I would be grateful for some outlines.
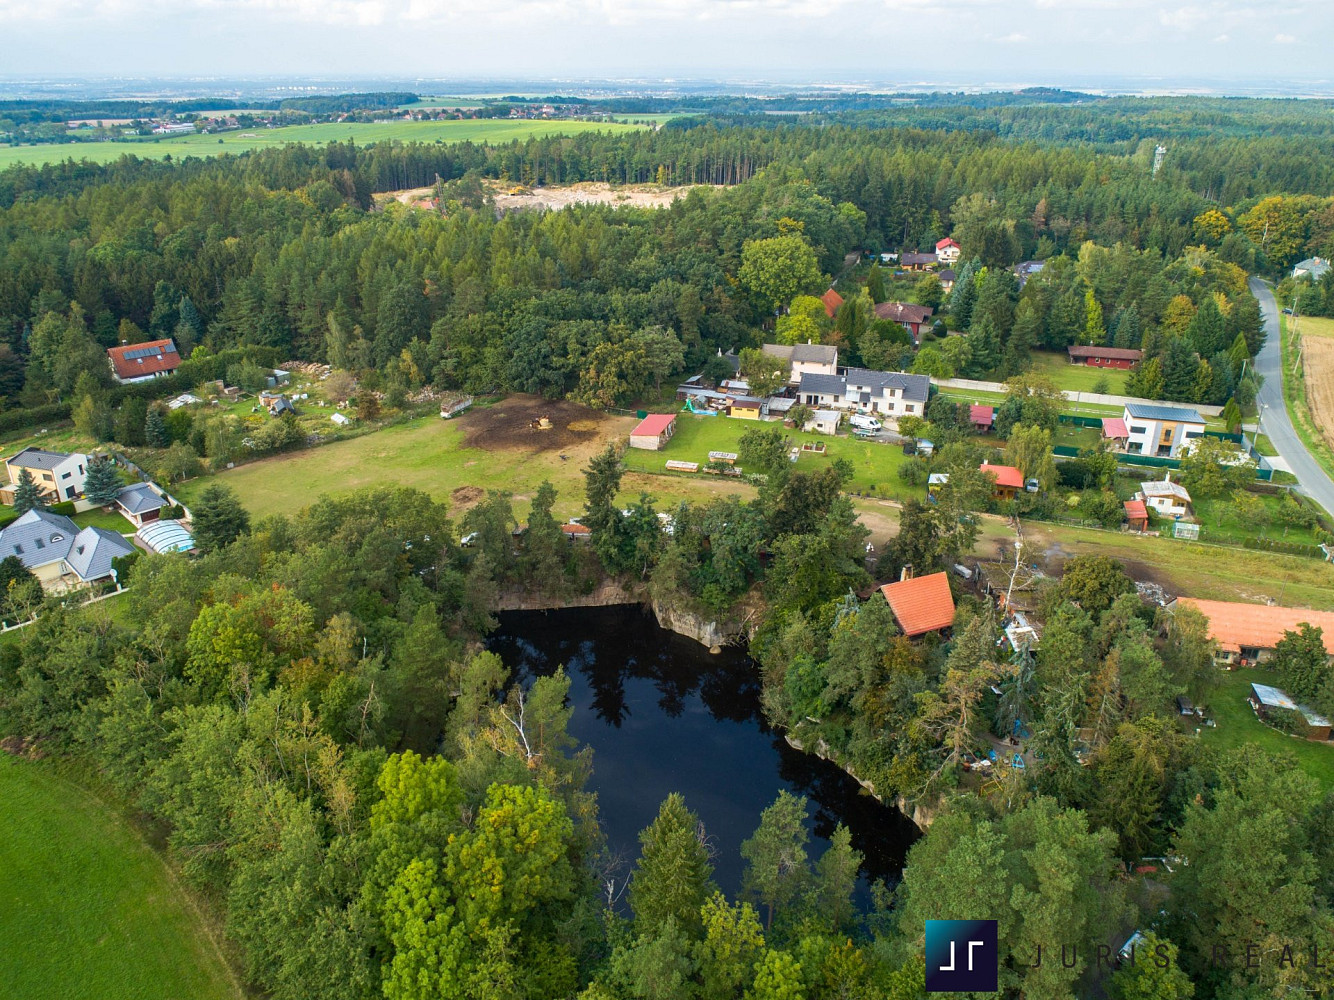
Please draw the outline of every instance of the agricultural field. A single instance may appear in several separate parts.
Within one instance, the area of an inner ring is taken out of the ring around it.
[[[1032,372],[1050,377],[1063,391],[1080,392],[1093,392],[1096,382],[1106,379],[1108,386],[1105,392],[1116,395],[1124,395],[1127,372],[1114,369],[1105,369],[1071,364],[1067,354],[1060,352],[1032,351]]]
[[[1312,420],[1321,433],[1326,449],[1334,449],[1334,319],[1310,317],[1301,317],[1296,324],[1302,343],[1305,396]]]
[[[158,139],[10,146],[0,146],[0,169],[15,164],[37,165],[71,159],[107,163],[127,154],[148,158],[204,157],[297,143],[321,144],[352,140],[363,146],[383,141],[504,143],[536,137],[633,130],[644,127],[630,124],[566,120],[560,121],[481,119],[434,122],[335,123],[241,130],[214,135],[175,136]]]
[[[6,804],[0,830],[0,976],[5,995],[30,1000],[64,1000],[71,997],[95,997],[101,1000],[241,1000],[241,993],[202,920],[165,865],[119,815],[45,763],[0,754],[0,800]]]
[[[1219,683],[1206,700],[1208,715],[1216,721],[1215,727],[1201,727],[1200,739],[1220,749],[1230,749],[1248,744],[1257,745],[1273,753],[1284,753],[1294,756],[1300,769],[1318,781],[1324,794],[1334,790],[1334,747],[1314,743],[1276,731],[1260,721],[1247,701],[1250,685],[1255,682],[1272,685],[1276,683],[1275,674],[1262,668],[1240,669],[1219,673]]]

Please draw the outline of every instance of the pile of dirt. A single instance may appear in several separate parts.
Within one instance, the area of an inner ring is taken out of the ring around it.
[[[463,426],[465,446],[491,451],[518,451],[531,454],[562,450],[596,442],[607,419],[605,414],[577,404],[561,400],[550,400],[530,395],[513,395],[492,406],[475,409],[456,419]],[[551,425],[544,429],[543,420]]]
[[[463,486],[455,489],[451,492],[451,500],[456,507],[468,506],[481,500],[485,494],[482,489],[474,486]]]

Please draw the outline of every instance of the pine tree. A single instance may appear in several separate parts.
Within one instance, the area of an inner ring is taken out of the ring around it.
[[[776,912],[784,908],[799,896],[810,876],[806,847],[808,835],[805,825],[807,813],[807,800],[782,790],[773,804],[763,811],[760,825],[753,836],[741,844],[741,853],[747,864],[742,881],[743,892],[767,906],[766,928],[771,926]]]
[[[982,377],[990,375],[999,367],[1001,360],[1001,352],[1000,339],[995,326],[991,321],[984,319],[972,327],[968,335],[967,341],[972,350],[971,360],[968,366],[968,374],[972,377]]]
[[[1230,398],[1225,405],[1222,414],[1225,425],[1228,431],[1235,434],[1240,428],[1243,419],[1241,410],[1235,398]]]
[[[1218,351],[1227,349],[1228,341],[1226,335],[1224,318],[1213,295],[1205,295],[1189,326],[1189,338],[1197,353],[1202,357],[1209,357]]]
[[[205,489],[192,509],[192,523],[195,540],[198,548],[204,554],[221,549],[249,530],[249,516],[231,489],[221,484],[214,484]]]
[[[678,793],[671,793],[662,803],[657,817],[651,825],[640,833],[641,853],[629,887],[629,901],[635,916],[636,928],[640,933],[653,933],[671,917],[691,938],[698,935],[701,907],[713,890],[711,879],[713,868],[709,861],[707,849],[700,839],[700,825],[697,816],[686,808],[683,797]]]
[[[979,261],[973,260],[963,266],[952,289],[949,304],[950,314],[960,328],[967,328],[971,321],[972,313],[978,292],[976,278],[980,265]]]
[[[18,482],[15,486],[13,508],[17,514],[22,514],[34,509],[44,509],[47,505],[47,499],[34,480],[31,473],[26,467],[20,470]]]
[[[101,507],[108,507],[115,503],[123,484],[114,464],[107,458],[92,458],[88,466],[84,487],[84,495],[87,500]]]
[[[1143,334],[1137,304],[1132,303],[1128,306],[1119,309],[1114,318],[1111,338],[1115,347],[1128,349],[1141,349]]]
[[[1031,299],[1025,299],[1020,302],[1015,314],[1015,321],[1005,348],[1002,366],[1002,374],[1007,377],[1026,371],[1032,364],[1031,352],[1040,340],[1043,326],[1042,318],[1036,305]]]
[[[1235,386],[1232,363],[1228,354],[1224,352],[1219,352],[1209,359],[1208,363],[1212,373],[1212,380],[1208,397],[1202,401],[1214,405],[1223,405],[1231,396]]]
[[[1250,358],[1249,350],[1244,335],[1239,332],[1228,352],[1234,379],[1240,376],[1244,365]]]
[[[887,300],[887,292],[883,273],[878,264],[873,264],[867,276],[865,288],[873,303],[878,304]]]
[[[1131,372],[1126,381],[1126,394],[1145,399],[1156,400],[1164,398],[1164,380],[1161,360],[1155,356],[1144,361]]]
[[[155,406],[148,409],[144,427],[144,441],[149,447],[166,448],[171,442],[164,415],[160,407]]]
[[[1199,363],[1195,353],[1183,338],[1172,338],[1163,357],[1163,398],[1170,400],[1181,401],[1192,400]]]

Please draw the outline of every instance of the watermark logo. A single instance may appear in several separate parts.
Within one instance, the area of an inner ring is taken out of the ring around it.
[[[925,930],[926,974],[926,992],[996,992],[998,988],[998,937],[997,922],[993,920],[927,920]]]

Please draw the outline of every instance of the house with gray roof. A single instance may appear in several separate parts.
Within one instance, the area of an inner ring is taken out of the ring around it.
[[[28,471],[44,494],[57,500],[68,500],[76,498],[83,493],[89,459],[87,455],[79,453],[64,453],[29,447],[5,461],[10,485],[0,493],[8,494],[6,502],[12,502],[12,492],[24,468]]]
[[[1303,260],[1294,266],[1292,276],[1297,279],[1305,277],[1314,282],[1320,281],[1330,268],[1330,261],[1317,256]]]
[[[139,483],[122,487],[115,503],[120,512],[137,527],[158,519],[163,508],[170,506],[170,502],[150,483]]]
[[[838,349],[833,346],[807,343],[795,345],[766,344],[762,345],[763,353],[786,365],[789,373],[789,383],[794,386],[799,384],[803,376],[808,374],[837,375]]]
[[[1177,458],[1191,450],[1194,441],[1203,435],[1206,421],[1193,409],[1127,402],[1124,408],[1123,419],[1128,433],[1125,446],[1125,453]]]
[[[805,405],[875,415],[890,423],[896,423],[899,417],[908,415],[923,416],[930,389],[930,377],[902,372],[885,372],[856,368],[849,368],[837,376],[809,374],[803,376],[798,389],[798,397]]]
[[[70,518],[33,508],[0,531],[0,558],[15,556],[33,573],[47,590],[63,591],[104,579],[110,575],[113,559],[134,553],[135,547],[122,536],[108,530],[90,527],[80,529]]]

